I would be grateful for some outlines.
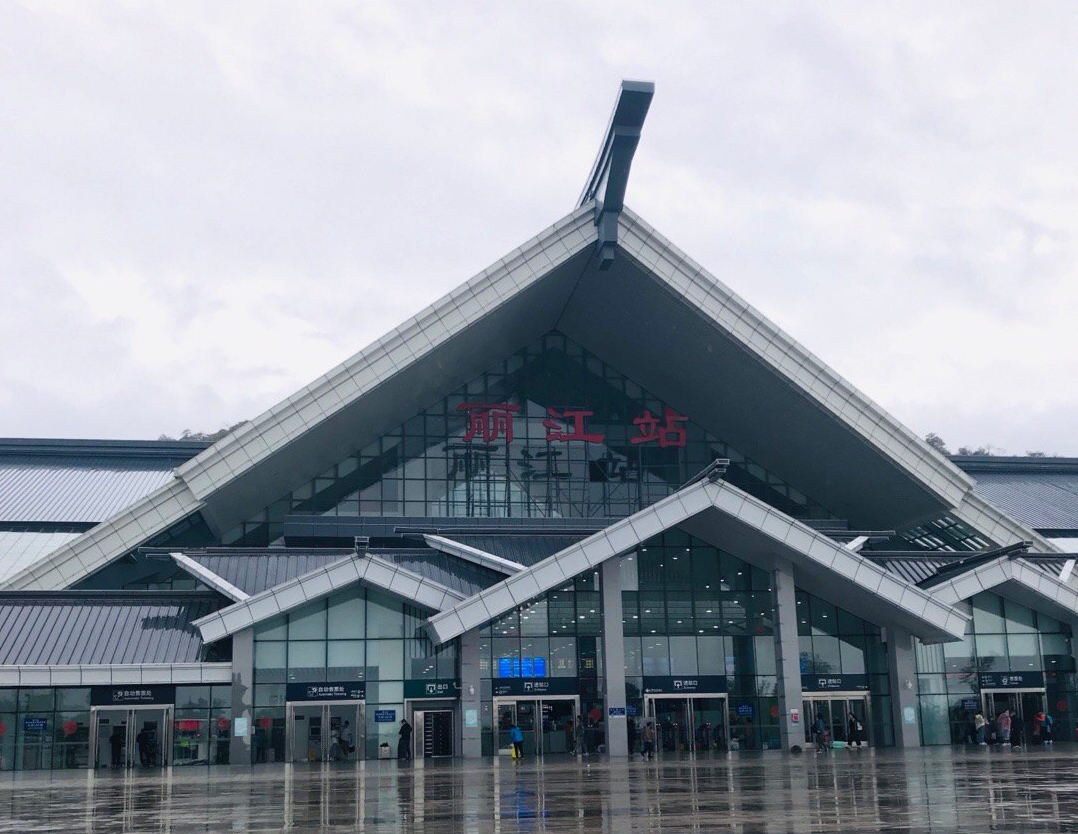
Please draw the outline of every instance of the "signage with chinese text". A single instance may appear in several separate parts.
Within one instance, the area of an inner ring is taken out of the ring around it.
[[[286,701],[293,701],[363,700],[365,696],[365,684],[361,682],[349,681],[351,682],[301,683],[289,683],[286,687]]]
[[[867,691],[869,688],[868,675],[822,675],[802,675],[802,691],[807,692],[844,692]]]
[[[667,694],[726,693],[726,676],[702,675],[695,676],[656,676],[644,677],[643,682],[645,694]]]
[[[404,681],[404,697],[410,699],[435,698],[456,698],[460,696],[461,689],[459,680],[453,679],[437,679],[433,680],[418,680]]]
[[[375,710],[375,723],[394,723],[396,720],[396,709],[386,709],[384,710]]]
[[[578,682],[576,678],[551,678],[521,679],[497,679],[492,681],[493,695],[497,697],[507,696],[573,695],[578,693]]]
[[[608,713],[610,717],[626,717],[626,707],[616,707],[612,706],[608,708]]]
[[[1010,672],[992,673],[982,672],[979,676],[981,689],[1040,689],[1045,687],[1043,672]]]
[[[479,442],[486,444],[501,442],[508,444],[514,441],[514,418],[522,410],[520,405],[507,402],[464,402],[456,406],[456,411],[462,413],[466,421],[462,442],[467,443]],[[630,420],[637,433],[628,438],[632,446],[654,444],[660,448],[684,448],[686,444],[686,430],[684,425],[690,419],[665,406],[661,417],[646,409]],[[596,414],[590,408],[562,407],[546,407],[546,416],[541,423],[546,431],[545,440],[549,443],[576,442],[602,443],[606,439],[602,433],[588,430],[587,421]]]
[[[47,719],[40,717],[23,717],[23,731],[36,733],[45,732],[47,728]]]
[[[163,686],[134,685],[128,686],[92,687],[91,692],[91,705],[98,706],[146,705],[157,704],[173,704],[175,700],[175,687],[170,685]]]

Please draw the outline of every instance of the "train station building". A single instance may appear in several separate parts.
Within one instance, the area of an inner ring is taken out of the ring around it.
[[[975,716],[1013,708],[1029,734],[1038,711],[1053,714],[1056,739],[1073,739],[1078,709],[1073,631],[1078,610],[1073,552],[1078,549],[1078,459],[945,458],[623,205],[627,176],[651,95],[650,85],[625,83],[585,191],[575,210],[358,354],[215,443],[0,440],[0,769],[110,768],[369,760],[398,756],[476,758],[504,753],[513,724],[523,733],[525,756],[629,755],[650,723],[661,755],[713,755],[805,745],[811,722],[822,716],[835,740],[894,746],[964,743]]]

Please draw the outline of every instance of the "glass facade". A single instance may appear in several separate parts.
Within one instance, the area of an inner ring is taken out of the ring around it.
[[[458,678],[456,642],[435,649],[421,628],[431,613],[370,589],[355,586],[256,626],[254,640],[255,757],[257,761],[284,761],[286,756],[285,711],[287,684],[364,681],[366,709],[366,756],[376,758],[378,745],[389,740],[395,748],[397,725],[374,721],[376,710],[395,710],[403,716],[405,680],[425,680]]]
[[[485,755],[493,755],[495,748],[493,694],[497,685],[515,679],[563,679],[573,682],[572,693],[580,696],[580,713],[587,721],[598,722],[603,713],[601,629],[602,621],[598,574],[590,571],[575,578],[564,586],[533,600],[490,623],[480,630],[479,663],[483,701],[481,712],[482,746]]]
[[[284,517],[294,512],[350,516],[474,517],[623,517],[669,495],[716,458],[731,459],[727,480],[796,518],[831,518],[833,514],[706,431],[672,404],[659,399],[560,333],[554,332],[514,354],[395,429],[288,494],[224,536],[224,544],[266,545],[282,537]]]
[[[230,685],[203,685],[199,686],[180,686],[176,688],[175,708],[173,713],[172,762],[176,766],[203,764],[228,764],[231,733],[231,703],[232,691]]]
[[[90,688],[18,688],[0,689],[0,770],[28,770],[82,768],[89,767],[90,729]]]
[[[964,640],[940,645],[917,645],[917,664],[922,743],[928,745],[962,743],[968,740],[974,715],[987,709],[981,692],[999,687],[1044,691],[1045,707],[1054,720],[1055,738],[1065,740],[1074,739],[1076,709],[1078,702],[1070,626],[1044,614],[993,593],[986,592],[974,596],[968,603],[973,620]]]

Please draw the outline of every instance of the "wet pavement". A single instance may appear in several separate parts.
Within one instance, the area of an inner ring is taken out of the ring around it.
[[[367,762],[356,765],[315,765],[205,768],[123,774],[76,771],[0,774],[0,832],[335,832],[344,831],[484,834],[488,832],[871,832],[941,832],[1078,831],[1078,749],[1009,751],[934,748],[910,751],[834,751],[824,755],[734,754],[726,757],[667,760],[661,762],[580,760],[510,761]]]

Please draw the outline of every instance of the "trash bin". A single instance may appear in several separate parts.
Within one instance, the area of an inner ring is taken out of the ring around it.
[[[378,759],[391,759],[391,752],[390,747],[388,743],[382,743],[378,749]]]

